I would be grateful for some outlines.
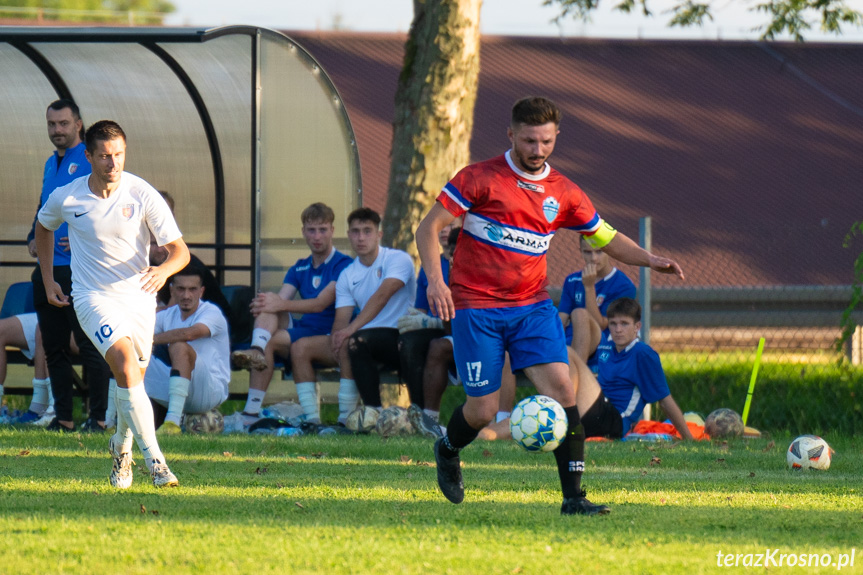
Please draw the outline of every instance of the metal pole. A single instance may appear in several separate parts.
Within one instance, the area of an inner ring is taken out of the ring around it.
[[[262,154],[261,149],[261,111],[262,89],[261,82],[262,34],[258,29],[253,39],[252,56],[252,128],[252,243],[252,285],[256,294],[261,288],[261,165]]]
[[[642,308],[642,317],[641,340],[649,346],[650,340],[651,312],[651,269],[643,266],[640,270],[639,291],[639,302]],[[648,251],[652,251],[652,225],[650,216],[640,217],[639,224],[639,245],[644,249]]]
[[[639,302],[642,308],[642,324],[640,337],[643,342],[649,345],[650,337],[651,313],[651,269],[647,267],[641,267],[639,273],[639,285],[638,296]],[[652,233],[651,216],[640,217],[639,224],[639,245],[647,251],[651,251],[652,241]],[[645,405],[642,415],[642,420],[651,420],[651,403]]]

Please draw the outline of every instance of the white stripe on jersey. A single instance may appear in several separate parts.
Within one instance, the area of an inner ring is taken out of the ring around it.
[[[621,413],[621,417],[625,419],[631,415],[632,415],[641,398],[641,394],[639,389],[637,386],[633,388],[633,393],[629,403],[625,411]]]
[[[490,219],[479,216],[469,211],[464,217],[463,230],[480,241],[511,251],[516,251],[530,255],[544,255],[547,251],[551,240],[554,234],[542,234],[521,229],[496,222]]]
[[[455,189],[450,182],[442,188],[442,192],[446,194],[450,199],[466,211],[470,209],[471,205],[465,202],[464,198],[460,195],[454,191]]]

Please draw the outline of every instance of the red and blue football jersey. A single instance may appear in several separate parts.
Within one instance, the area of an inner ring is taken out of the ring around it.
[[[548,299],[546,257],[550,242],[556,230],[565,227],[589,236],[597,231],[603,224],[590,200],[579,187],[547,164],[543,172],[535,175],[525,173],[514,165],[507,153],[498,157],[465,167],[444,187],[437,200],[454,216],[464,215],[463,229],[459,238],[449,281],[456,309],[509,307],[527,305]]]

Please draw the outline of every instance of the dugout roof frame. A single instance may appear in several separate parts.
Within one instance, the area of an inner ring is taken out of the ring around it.
[[[116,119],[128,134],[127,170],[172,193],[177,201],[176,216],[190,249],[212,267],[220,283],[250,285],[257,289],[279,289],[285,269],[308,252],[301,235],[300,213],[310,202],[323,201],[336,213],[336,245],[348,246],[344,221],[349,212],[363,203],[359,155],[353,128],[339,92],[315,58],[297,42],[276,31],[250,26],[228,26],[216,28],[0,27],[0,115],[6,136],[0,145],[0,189],[6,208],[0,212],[0,288],[28,278],[34,262],[27,254],[25,239],[38,203],[43,164],[55,149],[47,139],[44,110],[56,98],[71,98],[80,106],[85,127],[100,119]]]

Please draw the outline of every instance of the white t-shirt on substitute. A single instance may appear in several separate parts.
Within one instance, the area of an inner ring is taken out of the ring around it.
[[[393,278],[402,281],[405,285],[394,294],[377,316],[360,329],[383,327],[396,328],[398,318],[407,313],[408,308],[415,301],[416,281],[412,259],[406,252],[380,246],[378,256],[371,266],[364,266],[357,257],[340,275],[336,284],[336,308],[351,307],[363,308],[385,279]]]
[[[204,324],[210,330],[210,337],[195,339],[187,343],[195,350],[197,356],[194,371],[203,370],[208,372],[210,384],[221,383],[227,393],[231,377],[230,362],[230,340],[227,322],[219,307],[209,302],[201,300],[196,311],[183,321],[178,304],[159,311],[156,315],[155,333],[157,334],[176,329],[191,327],[197,324]]]

